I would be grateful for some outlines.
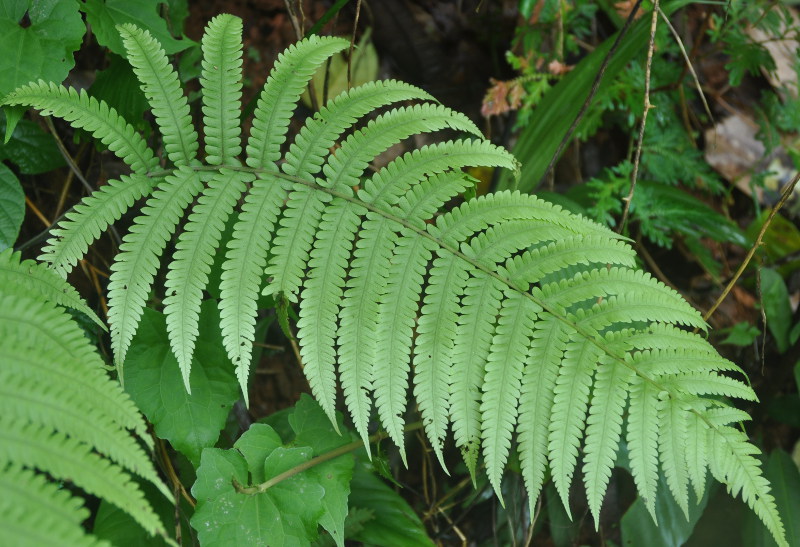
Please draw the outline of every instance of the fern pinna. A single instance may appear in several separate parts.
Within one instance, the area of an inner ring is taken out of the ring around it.
[[[278,302],[299,302],[298,338],[305,372],[316,399],[333,419],[337,376],[356,429],[366,441],[373,403],[381,424],[401,450],[409,377],[428,437],[440,461],[448,427],[472,472],[481,453],[497,494],[514,437],[531,503],[538,497],[548,468],[565,506],[581,452],[583,478],[592,514],[596,520],[624,430],[635,485],[653,514],[659,467],[682,510],[688,511],[690,485],[700,498],[709,472],[752,507],[779,542],[785,541],[783,527],[753,447],[736,424],[748,416],[725,403],[724,397],[756,399],[749,386],[727,374],[742,372],[689,329],[706,329],[700,315],[675,292],[635,268],[634,252],[625,240],[601,226],[527,194],[504,192],[478,197],[447,211],[444,206],[473,186],[462,167],[491,166],[517,170],[517,161],[507,152],[485,141],[471,120],[440,105],[421,89],[395,81],[373,82],[342,93],[309,119],[282,153],[294,107],[312,75],[330,56],[349,46],[345,39],[311,36],[282,53],[258,99],[243,162],[240,123],[242,22],[225,14],[211,20],[203,39],[202,87],[203,153],[177,76],[159,45],[147,32],[126,24],[118,28],[161,133],[164,155],[160,159],[113,109],[81,92],[42,82],[26,85],[5,98],[5,104],[31,106],[90,131],[130,166],[132,173],[102,187],[76,207],[54,232],[41,258],[65,276],[95,238],[140,197],[149,196],[120,248],[109,284],[109,316],[115,360],[120,372],[162,256],[185,212],[191,209],[168,266],[164,304],[170,340],[188,388],[200,304],[215,254],[225,252],[219,302],[223,338],[246,397],[259,292],[274,295]],[[451,129],[467,136],[404,154],[376,172],[367,169],[378,154],[413,134]],[[231,238],[223,245],[220,234],[231,215],[236,215]],[[382,115],[359,121],[380,107]]]

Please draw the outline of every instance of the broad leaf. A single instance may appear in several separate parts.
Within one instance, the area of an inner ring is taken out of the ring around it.
[[[374,510],[374,518],[364,523],[362,529],[351,538],[366,544],[379,545],[383,547],[434,546],[426,532],[424,526],[415,512],[402,497],[379,478],[367,470],[363,463],[356,466],[351,485],[350,503],[351,511],[355,508]]]
[[[99,43],[119,55],[127,57],[126,52],[116,26],[125,23],[132,23],[140,28],[148,30],[162,45],[167,53],[176,53],[192,45],[191,39],[177,40],[172,36],[167,28],[166,21],[158,15],[158,6],[164,2],[160,0],[85,0],[80,9],[86,13],[87,19]]]
[[[350,492],[350,482],[353,472],[353,458],[349,456],[342,456],[316,466],[307,472],[315,476],[326,492],[322,500],[324,511],[319,523],[336,541],[340,547],[344,545],[345,529],[345,519],[348,513],[348,499]],[[339,435],[333,430],[329,419],[316,402],[304,393],[288,420],[296,434],[293,444],[297,446],[310,446],[316,457],[351,441],[350,437]]]
[[[197,466],[203,448],[214,446],[225,423],[230,409],[239,396],[239,392],[233,369],[223,350],[219,328],[219,315],[213,302],[208,300],[202,304],[199,325],[199,336],[190,379],[192,391],[190,395],[186,392],[178,365],[169,345],[164,315],[146,308],[137,334],[134,338],[125,365],[125,387],[141,410],[154,425],[156,434],[160,437],[169,440],[173,446],[184,454]]]
[[[19,181],[12,171],[4,164],[0,163],[0,251],[13,245],[19,233],[25,210],[25,197]]]
[[[250,495],[236,492],[232,483],[233,479],[242,485],[248,485],[252,479],[267,480],[311,459],[312,449],[308,447],[284,448],[279,437],[268,425],[254,424],[237,442],[232,450],[204,449],[197,481],[191,490],[198,503],[191,522],[202,545],[268,545],[276,547],[307,544],[317,537],[318,522],[324,511],[322,501],[325,491],[316,479],[307,472],[298,473],[276,484],[262,493]]]
[[[271,486],[261,493],[247,494],[220,487],[221,482],[230,487],[232,477],[243,486],[263,483],[286,470],[352,442],[350,435],[342,436],[334,431],[327,416],[311,397],[303,395],[295,407],[268,419],[284,433],[283,440],[272,426],[256,424],[238,440],[231,451],[205,450],[193,491],[198,498],[198,512],[192,523],[202,538],[213,542],[220,538],[229,525],[239,524],[238,533],[250,542],[269,539],[270,545],[289,545],[311,541],[316,537],[318,524],[322,526],[339,547],[344,545],[345,525],[354,460],[351,451],[315,465]],[[239,508],[241,520],[229,523],[217,515],[229,502]],[[235,473],[244,461],[248,472],[240,476]],[[214,516],[216,525],[207,528],[205,519]],[[287,492],[294,490],[294,498],[287,497]],[[273,522],[276,518],[283,523],[279,526]],[[298,510],[299,505],[306,505],[306,509]]]
[[[86,29],[79,12],[77,0],[0,0],[0,98],[27,82],[43,79],[49,81],[62,82],[74,65],[73,53],[80,47]]]
[[[789,333],[791,326],[792,313],[788,290],[782,277],[777,271],[765,267],[761,272],[761,296],[768,329],[775,339],[779,353],[785,353],[789,347]]]
[[[118,55],[110,54],[108,68],[98,71],[94,82],[89,90],[90,95],[109,104],[116,109],[122,118],[137,127],[144,125],[143,114],[148,108],[147,100],[139,87],[139,83],[135,76],[130,64]]]
[[[645,502],[638,497],[622,518],[621,525],[623,545],[646,545],[652,547],[669,547],[683,545],[691,535],[695,525],[705,509],[708,503],[711,491],[718,487],[718,483],[711,483],[706,489],[703,498],[698,501],[693,500],[689,505],[689,519],[688,522],[682,510],[669,492],[663,476],[660,476],[653,512],[657,521],[657,525],[650,516]]]
[[[64,165],[64,161],[52,136],[40,128],[37,124],[27,120],[21,120],[16,126],[8,142],[0,144],[0,161],[7,159],[16,165],[21,174],[38,174],[53,170]],[[6,129],[6,116],[0,111],[0,135],[4,134]]]

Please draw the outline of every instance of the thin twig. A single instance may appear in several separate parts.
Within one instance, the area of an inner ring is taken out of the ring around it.
[[[302,28],[292,5],[292,0],[284,0],[284,4],[286,8],[291,23],[296,36],[299,41],[303,36]]]
[[[304,37],[304,26],[303,22],[299,20],[292,5],[292,0],[284,0],[284,4],[297,39],[300,40]],[[319,111],[319,107],[313,78],[309,80],[307,87],[309,98],[311,105],[311,109],[316,112]],[[305,15],[302,4],[302,0],[297,0],[300,11],[304,22],[305,18]]]
[[[156,438],[162,462],[164,465],[166,474],[172,483],[175,490],[179,491],[184,498],[192,507],[196,507],[196,502],[186,489],[180,480],[168,455],[163,440]],[[176,505],[179,505],[179,501],[176,499]]]
[[[90,194],[94,193],[94,189],[84,176],[71,156],[62,141],[56,130],[51,118],[48,116],[44,116],[45,122],[49,129],[63,158],[76,178],[81,182],[85,189]],[[114,225],[109,225],[109,231],[115,241],[117,246],[121,245],[122,240]]]
[[[359,19],[362,0],[357,0],[354,22],[349,51],[347,67],[347,88],[350,89],[352,85],[352,81],[351,77],[353,56],[354,52],[354,46]]]
[[[625,203],[622,219],[619,226],[619,233],[624,233],[628,220],[631,203],[633,199],[637,181],[638,173],[642,151],[647,119],[649,111],[653,106],[650,102],[650,90],[652,61],[655,44],[655,38],[657,27],[659,8],[659,0],[655,0],[654,7],[651,18],[650,39],[648,47],[647,56],[645,78],[644,103],[644,109],[639,131],[638,141],[636,149],[630,187],[628,195],[623,200]]]
[[[707,321],[731,291],[752,259],[756,251],[761,244],[764,236],[769,226],[777,213],[785,204],[792,195],[795,187],[800,179],[800,172],[798,172],[789,184],[785,187],[780,199],[770,213],[762,226],[756,239],[742,263],[723,291],[717,299],[712,307],[703,315],[703,319]]]
[[[546,180],[567,144],[571,138],[578,125],[585,115],[591,102],[598,91],[600,83],[608,66],[622,39],[626,34],[634,20],[635,15],[641,6],[642,0],[637,0],[626,21],[620,30],[614,42],[606,55],[594,80],[589,94],[586,98],[579,111],[559,145],[540,181]]]
[[[693,81],[697,90],[704,107],[704,109],[712,123],[714,122],[714,118],[709,106],[695,70],[689,56],[677,31],[669,20],[665,13],[658,7],[657,11],[672,33],[681,52],[685,62],[686,66],[692,75]]]
[[[49,229],[51,223],[29,198],[30,197],[26,196],[25,201],[28,206],[38,219]]]
[[[56,144],[63,158],[74,174],[83,185],[87,192],[91,194],[94,190],[94,189],[85,178],[67,150],[62,141],[55,128],[51,118],[48,116],[44,116],[45,122],[56,142]]]

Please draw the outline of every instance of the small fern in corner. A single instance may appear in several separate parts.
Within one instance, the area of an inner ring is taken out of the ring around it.
[[[162,523],[153,511],[132,475],[153,483],[168,499],[172,497],[158,476],[148,456],[131,432],[153,447],[145,423],[132,401],[106,374],[103,362],[79,327],[59,305],[82,312],[102,324],[80,298],[75,290],[51,270],[30,260],[23,261],[9,249],[0,254],[0,492],[0,525],[3,541],[10,545],[82,545],[91,543],[81,525],[89,515],[80,499],[72,496],[64,485],[70,483],[90,494],[106,500],[129,514],[148,532],[165,535]],[[62,484],[48,480],[48,475]]]
[[[529,195],[505,192],[474,198],[447,212],[443,207],[471,185],[461,168],[471,166],[519,167],[511,154],[485,141],[469,119],[440,105],[422,90],[394,81],[369,83],[342,93],[309,119],[291,143],[286,143],[290,117],[307,82],[328,57],[349,46],[345,39],[310,37],[281,54],[258,100],[250,133],[243,147],[240,123],[242,24],[238,18],[223,14],[211,21],[202,40],[202,151],[185,96],[162,48],[148,33],[128,24],[118,28],[161,133],[164,153],[160,158],[113,109],[83,93],[43,82],[28,84],[5,98],[4,104],[31,106],[91,132],[130,166],[132,173],[106,185],[84,200],[54,231],[42,258],[64,276],[99,235],[140,197],[149,196],[113,263],[109,294],[109,317],[115,361],[120,371],[153,284],[160,258],[185,215],[186,221],[168,265],[164,307],[171,344],[187,386],[202,297],[215,254],[225,252],[219,302],[224,343],[246,395],[259,291],[299,304],[298,338],[306,376],[317,401],[333,421],[338,377],[357,432],[366,440],[373,403],[381,425],[401,449],[410,383],[429,439],[440,460],[449,427],[472,472],[481,453],[497,494],[514,438],[531,504],[535,503],[548,469],[567,509],[568,493],[581,453],[583,480],[595,522],[623,434],[629,448],[630,466],[638,491],[653,514],[659,468],[677,502],[687,513],[690,487],[701,496],[709,473],[747,501],[779,542],[785,544],[783,527],[753,447],[735,423],[748,418],[720,398],[756,399],[748,385],[728,375],[742,371],[719,356],[707,341],[682,327],[705,329],[702,317],[675,292],[634,267],[634,252],[627,242],[604,227]],[[366,170],[377,155],[413,134],[449,128],[470,136],[403,154],[375,174]],[[221,244],[222,227],[235,214],[232,238]],[[362,124],[360,120],[379,108],[386,111]],[[415,100],[413,107],[390,105]]]

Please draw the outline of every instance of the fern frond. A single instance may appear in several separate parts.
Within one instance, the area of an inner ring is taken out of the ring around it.
[[[0,526],[3,531],[3,540],[13,545],[60,545],[81,547],[98,544],[83,531],[82,522],[89,517],[89,512],[83,507],[78,498],[71,497],[67,491],[47,480],[44,476],[15,465],[7,465],[0,468],[0,490],[4,494],[0,501]]]
[[[678,374],[664,375],[658,379],[663,388],[670,389],[693,395],[716,395],[739,398],[744,400],[757,401],[757,397],[751,388],[738,380],[710,372],[701,371]]]
[[[279,56],[259,96],[254,114],[252,127],[246,150],[248,166],[255,168],[275,168],[277,160],[281,157],[280,147],[284,142],[290,119],[301,94],[317,69],[327,58],[349,46],[349,41],[340,38],[314,36],[291,46]]]
[[[576,235],[573,231],[546,225],[535,225],[538,230],[550,232],[543,241],[554,240],[546,245],[535,248],[519,256],[514,256],[507,268],[513,279],[523,283],[537,283],[546,279],[548,275],[561,271],[570,266],[600,264],[618,265],[632,267],[635,263],[633,250],[623,242],[604,235]],[[559,286],[559,296],[564,296],[565,301],[571,297],[561,292],[567,288]],[[601,275],[604,270],[597,270],[592,272]],[[589,283],[590,287],[596,287],[595,283]],[[619,284],[624,286],[624,280]],[[531,228],[531,223],[526,223]]]
[[[118,385],[110,384],[103,371],[103,364],[80,329],[76,328],[67,315],[50,304],[34,301],[2,291],[0,298],[0,340],[0,351],[11,351],[14,356],[19,351],[41,352],[57,356],[71,363],[69,370],[39,361],[39,366],[27,369],[25,373],[43,383],[56,381],[70,387],[90,400],[102,405],[108,417],[126,428],[131,429],[152,448],[152,442],[147,434],[147,429],[135,406]]]
[[[44,300],[82,312],[99,326],[105,330],[105,325],[86,304],[75,289],[67,283],[53,271],[31,260],[20,261],[20,254],[13,252],[13,248],[0,252],[0,286],[4,287],[5,294],[14,294],[22,296],[30,296],[37,293]]]
[[[358,192],[359,198],[365,202],[383,208],[397,204],[408,220],[428,218],[448,199],[464,190],[457,190],[455,194],[446,191],[447,198],[438,194],[431,188],[425,186],[426,177],[470,166],[481,166],[504,167],[511,170],[518,169],[518,161],[505,150],[486,141],[471,139],[431,144],[404,154],[391,162],[385,167],[364,182],[363,188]],[[432,206],[422,206],[430,200],[441,204]],[[421,196],[427,196],[429,200],[424,200]]]
[[[206,188],[199,197],[186,225],[177,242],[173,260],[170,264],[165,284],[167,296],[164,301],[167,329],[171,346],[179,364],[187,391],[190,392],[189,377],[195,342],[199,333],[198,326],[201,303],[216,249],[226,222],[236,203],[253,176],[248,173],[230,171],[222,167],[213,177]],[[246,392],[247,368],[244,372],[243,392]],[[237,373],[241,379],[241,373],[237,368]]]
[[[117,220],[132,206],[135,201],[148,194],[161,179],[152,178],[134,174],[130,176],[122,175],[120,179],[112,180],[85,198],[73,208],[51,233],[51,237],[43,249],[39,259],[50,264],[51,268],[64,278],[86,253],[90,244],[100,237],[101,233]]]
[[[699,313],[676,292],[642,271],[615,267],[610,269],[604,268],[578,273],[572,278],[544,285],[541,290],[545,301],[550,305],[567,309],[582,302],[603,300],[590,310],[584,310],[584,315],[580,320],[598,330],[602,329],[614,323],[646,320],[647,310],[638,305],[642,302],[647,302],[653,309],[658,308],[659,321],[679,324],[706,329],[706,325]]]
[[[494,328],[494,319],[497,315],[501,305],[502,285],[498,280],[481,272],[467,281],[462,300],[462,312],[459,317],[454,343],[453,362],[449,398],[454,439],[461,452],[470,473],[474,478],[482,435],[480,402],[484,373],[484,365],[487,361],[491,347]]]
[[[159,264],[159,257],[179,220],[182,212],[202,187],[198,173],[187,168],[181,168],[172,175],[168,176],[148,200],[140,215],[124,238],[118,255],[113,265],[109,286],[109,308],[108,319],[110,324],[115,361],[123,380],[122,367],[127,351],[136,329],[155,274]]]
[[[129,478],[122,469],[92,452],[90,447],[63,435],[38,425],[17,421],[8,416],[0,416],[0,465],[14,464],[34,467],[44,470],[57,479],[71,481],[87,492],[107,500],[129,514],[151,535],[164,530],[160,520],[150,507],[138,485]]]
[[[43,115],[53,115],[70,123],[73,127],[85,129],[104,144],[131,168],[134,172],[143,174],[154,169],[158,165],[158,161],[142,136],[111,107],[103,101],[99,101],[85,92],[40,80],[36,83],[31,83],[19,88],[4,98],[2,104],[23,106],[35,108]]]
[[[694,348],[687,346],[676,349],[674,345],[652,350],[646,350],[633,353],[631,363],[637,370],[650,375],[658,375],[679,374],[686,371],[701,372],[734,371],[744,374],[739,367],[715,353],[708,353],[704,347]],[[686,337],[678,337],[676,342],[686,342]],[[633,342],[637,341],[634,334],[631,338]],[[655,346],[657,342],[648,345]]]
[[[188,102],[181,89],[177,73],[170,64],[162,47],[148,31],[129,23],[117,26],[129,60],[138,79],[141,83],[141,88],[150,105],[163,139],[164,147],[170,160],[177,166],[187,166],[195,162],[198,145],[198,136],[193,127]]]
[[[706,478],[708,471],[708,449],[706,445],[708,435],[707,430],[708,426],[703,419],[700,412],[689,412],[686,418],[686,427],[687,433],[685,438],[684,449],[687,465],[687,471],[693,487],[696,499],[701,500],[705,492],[706,482]]]
[[[335,199],[328,207],[321,220],[316,236],[316,243],[309,262],[309,280],[303,291],[298,336],[309,350],[304,356],[305,370],[315,394],[325,410],[332,413],[335,384],[333,380],[334,353],[327,349],[333,347],[337,316],[344,283],[344,274],[359,219],[366,211],[351,203]],[[418,105],[414,107],[396,109],[368,123],[366,127],[347,138],[323,168],[326,178],[321,184],[347,196],[352,193],[349,187],[358,183],[361,174],[375,156],[387,148],[414,133],[437,130],[446,127],[477,132],[473,124],[465,117],[456,115],[444,107],[429,105]],[[360,336],[364,331],[354,331],[352,323],[344,321],[340,330],[345,339],[340,342],[345,351],[340,352],[340,374],[343,378],[346,403],[352,414],[357,429],[365,440],[368,434],[366,428],[370,406],[367,393],[371,386],[372,355],[357,348],[364,347],[352,339],[352,335]],[[277,263],[284,259],[287,248],[278,240],[276,244],[274,258]],[[279,275],[271,281],[275,286],[272,292],[288,293]],[[306,252],[296,241],[290,250],[295,257]],[[313,227],[307,218],[302,218],[306,232]],[[299,278],[300,272],[296,269],[287,273],[294,278]]]
[[[331,419],[335,422],[335,382],[334,367],[335,361],[336,317],[343,294],[342,289],[352,235],[358,223],[357,212],[350,208],[348,202],[336,201],[327,208],[322,219],[322,226],[316,236],[316,245],[310,254],[308,279],[303,288],[303,302],[307,305],[301,306],[298,324],[298,339],[304,342],[301,352],[307,377],[313,393]],[[345,396],[356,423],[356,428],[368,445],[366,426],[369,410],[356,406],[367,398],[360,391],[368,389],[370,380],[368,371],[362,371],[362,376],[345,390]],[[348,374],[347,365],[342,364],[341,372]]]
[[[413,335],[418,309],[418,296],[421,292],[423,279],[435,245],[429,240],[413,236],[411,230],[403,229],[400,234],[393,251],[387,272],[386,284],[379,302],[379,312],[376,330],[378,339],[382,341],[377,356],[377,362],[383,364],[376,373],[376,397],[383,392],[382,398],[375,401],[380,413],[390,417],[390,423],[396,423],[396,416],[402,415],[406,405],[405,393],[408,385]],[[379,383],[384,377],[389,377],[390,385]],[[403,434],[395,429],[398,436]]]
[[[448,425],[450,381],[459,305],[458,301],[447,297],[450,286],[463,286],[467,280],[467,273],[459,267],[457,257],[451,253],[439,252],[439,256],[433,260],[432,267],[425,293],[416,330],[417,335],[414,348],[414,394],[417,399],[427,435],[437,456],[444,467],[442,448]]]
[[[81,508],[80,500],[69,495],[68,490],[56,488],[51,479],[74,483],[76,487],[115,504],[151,533],[165,534],[162,523],[130,476],[131,471],[151,482],[169,499],[172,495],[158,476],[149,457],[128,430],[133,430],[152,448],[143,419],[127,394],[107,376],[101,359],[81,330],[65,312],[46,300],[54,288],[67,285],[49,270],[50,279],[42,275],[43,267],[28,261],[18,264],[18,255],[2,255],[3,261],[32,272],[32,280],[0,284],[0,447],[0,482],[4,495],[0,503],[4,539],[20,536],[22,545],[39,538],[46,544],[93,544],[92,538],[83,536],[81,525],[88,513]],[[69,301],[77,297],[68,291],[51,296],[54,301]],[[53,540],[53,532],[64,536]],[[34,288],[24,292],[26,285]]]
[[[59,384],[44,381],[39,370],[49,368],[47,363],[59,362],[59,356],[51,352],[34,352],[18,348],[1,348],[0,352],[6,365],[0,372],[0,414],[24,422],[37,423],[61,432],[78,441],[88,444],[113,461],[156,484],[159,480],[147,455],[140,449],[138,444],[125,428],[129,424],[119,423],[106,413],[97,413],[96,402],[88,400],[81,387],[82,381],[69,380]],[[66,362],[64,368],[72,363]]]
[[[282,302],[300,300],[298,336],[309,385],[328,416],[334,419],[337,378],[359,435],[366,441],[374,402],[382,426],[401,448],[408,387],[411,381],[427,435],[440,461],[449,427],[472,473],[482,451],[491,483],[498,490],[516,429],[522,474],[533,505],[549,468],[564,506],[583,445],[582,477],[593,517],[597,521],[627,414],[626,439],[634,482],[649,511],[654,514],[660,462],[673,497],[687,511],[689,484],[700,497],[708,469],[752,506],[780,542],[784,531],[752,447],[730,424],[747,418],[718,395],[755,400],[755,394],[743,381],[723,375],[742,370],[718,355],[707,341],[687,330],[708,328],[698,312],[672,290],[636,268],[634,251],[626,240],[606,228],[532,196],[504,191],[459,203],[470,182],[461,169],[468,166],[520,167],[511,155],[483,140],[470,120],[433,102],[426,92],[399,82],[372,83],[344,92],[308,120],[284,154],[289,123],[301,92],[325,59],[348,46],[346,39],[313,37],[292,47],[280,58],[259,97],[243,168],[236,157],[240,155],[241,21],[228,15],[214,19],[203,40],[203,101],[206,165],[196,160],[197,138],[176,76],[155,39],[130,25],[119,28],[163,134],[167,156],[178,168],[158,180],[155,157],[112,110],[73,91],[35,83],[11,96],[16,105],[35,98],[70,120],[85,116],[84,124],[134,167],[135,175],[113,182],[85,200],[55,233],[44,257],[64,276],[104,228],[156,185],[112,269],[109,316],[115,360],[120,368],[149,294],[161,255],[189,204],[199,195],[169,263],[165,300],[169,337],[187,385],[197,331],[198,308],[225,221],[238,212],[222,267],[220,313],[224,344],[246,397],[260,290]],[[14,297],[0,311],[0,332],[78,363],[98,361],[55,317],[45,331]],[[144,465],[137,459],[123,459],[124,441],[91,437],[76,405],[57,390],[49,403],[20,405],[19,417],[51,424],[37,413],[63,408],[71,432],[128,469]],[[447,128],[478,137],[427,146],[400,156],[372,175],[367,168],[389,147],[415,134]],[[40,362],[32,373],[7,372],[7,388],[40,402],[33,383],[54,369]],[[112,422],[135,423],[115,394],[97,400],[113,410]],[[406,100],[423,102],[398,107],[361,121],[376,109]],[[103,383],[76,364],[90,381],[92,397]],[[95,435],[112,426],[103,422]]]
[[[223,14],[211,19],[203,36],[201,44],[203,54],[201,78],[203,122],[205,134],[206,162],[211,165],[223,164],[236,165],[240,162],[235,158],[241,153],[239,114],[242,90],[242,19],[227,14]]]
[[[373,82],[345,91],[331,101],[310,119],[301,130],[285,155],[286,163],[282,168],[285,173],[300,178],[304,178],[318,173],[331,146],[335,144],[337,138],[356,123],[358,119],[378,108],[400,101],[417,99],[434,100],[431,96],[422,90],[408,84],[389,80]]]
[[[406,138],[412,135],[425,132],[431,132],[447,128],[463,131],[480,136],[480,131],[468,117],[443,106],[428,103],[409,107],[396,108],[369,122],[365,128],[354,133],[345,140],[323,168],[325,180],[321,182],[322,186],[335,189],[345,186],[351,186],[357,184],[361,175],[375,156]]]

